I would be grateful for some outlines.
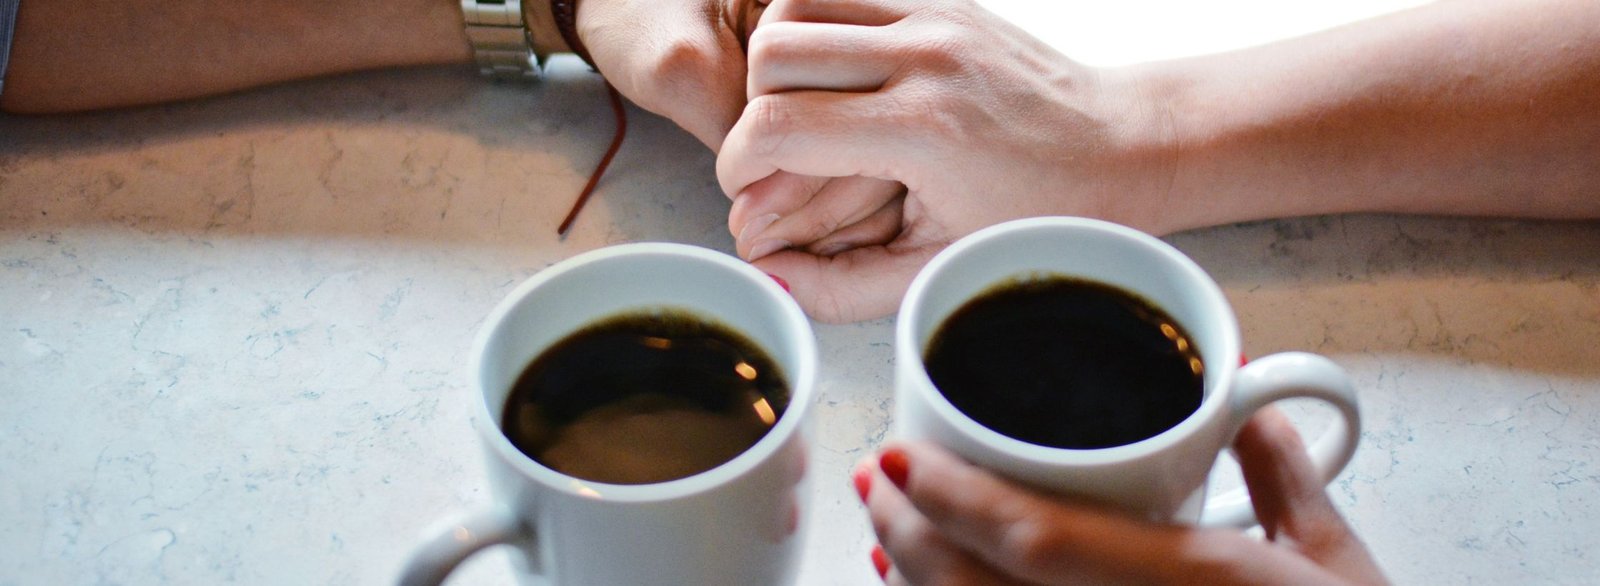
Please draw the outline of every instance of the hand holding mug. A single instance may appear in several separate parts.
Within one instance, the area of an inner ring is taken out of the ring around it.
[[[1103,504],[1145,519],[1244,526],[1252,522],[1248,499],[1230,493],[1205,504],[1204,484],[1215,459],[1255,411],[1279,400],[1297,397],[1316,398],[1335,408],[1342,420],[1310,444],[1310,458],[1324,482],[1332,479],[1353,456],[1360,435],[1360,416],[1353,387],[1342,369],[1322,356],[1293,352],[1263,356],[1242,367],[1238,322],[1219,286],[1193,261],[1157,238],[1120,225],[1084,218],[1042,217],[1006,222],[974,233],[945,249],[918,274],[903,302],[896,324],[896,428],[903,438],[932,440],[971,462],[1042,489]]]
[[[859,464],[854,474],[886,556],[878,560],[890,585],[940,583],[959,585],[1126,583],[1283,584],[1382,584],[1387,582],[1365,547],[1334,508],[1291,423],[1273,408],[1259,411],[1241,431],[1234,446],[1267,540],[1259,540],[1233,530],[1150,523],[1075,503],[1010,482],[962,460],[935,445],[923,442],[890,443],[879,458]]]
[[[1302,353],[1273,354],[1241,367],[1238,324],[1219,287],[1192,260],[1154,237],[1118,225],[1081,218],[1043,217],[1003,223],[974,233],[943,250],[915,277],[896,322],[896,434],[907,443],[884,452],[882,474],[906,493],[868,496],[880,537],[898,549],[909,571],[967,572],[1028,570],[1040,574],[1011,574],[1031,581],[1051,572],[1104,578],[1151,560],[1138,542],[1094,535],[1103,529],[1174,547],[1177,564],[1220,556],[1223,547],[1243,539],[1234,533],[1180,529],[1183,525],[1248,526],[1259,516],[1269,530],[1297,538],[1329,532],[1297,525],[1301,513],[1329,509],[1321,489],[1352,457],[1361,428],[1354,388],[1342,370],[1323,357]],[[1341,420],[1305,449],[1273,416],[1254,424],[1251,417],[1275,401],[1295,397],[1317,398],[1336,408]],[[1208,500],[1204,484],[1217,456],[1237,438],[1252,495],[1237,490]],[[1103,541],[1070,553],[1079,539]],[[916,466],[935,470],[919,485]],[[1175,570],[1169,565],[1142,568],[1150,572]],[[912,570],[927,563],[948,568]]]
[[[716,152],[746,106],[746,43],[768,3],[764,0],[696,0],[692,2],[636,2],[613,0],[585,0],[578,14],[578,31],[596,64],[618,91],[645,109],[671,119]],[[898,229],[903,187],[896,182],[860,177],[818,177],[779,172],[727,195],[734,200],[729,226],[741,256],[752,260],[789,247],[827,256],[841,249],[885,243]],[[801,234],[795,233],[798,218],[782,221],[772,210],[804,207],[814,210],[806,216],[814,223]]]

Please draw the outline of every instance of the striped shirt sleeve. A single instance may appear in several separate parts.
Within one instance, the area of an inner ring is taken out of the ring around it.
[[[21,0],[0,0],[0,93],[3,93],[5,75],[9,59],[9,55],[12,42],[16,15]]]

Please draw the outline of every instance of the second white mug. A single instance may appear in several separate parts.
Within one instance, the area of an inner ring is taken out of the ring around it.
[[[1217,284],[1193,261],[1157,238],[1120,225],[1080,218],[1050,217],[1012,221],[975,232],[942,251],[917,275],[901,305],[896,326],[896,430],[901,437],[933,441],[974,463],[1031,486],[1110,506],[1150,520],[1242,526],[1254,523],[1253,509],[1242,488],[1205,504],[1205,482],[1219,452],[1229,446],[1240,427],[1258,409],[1277,400],[1295,397],[1319,398],[1335,407],[1344,421],[1310,444],[1310,456],[1325,482],[1332,479],[1351,459],[1359,437],[1360,423],[1356,394],[1344,371],[1324,357],[1303,353],[1284,353],[1263,357],[1240,367],[1240,336],[1235,316]],[[1173,317],[1191,336],[1204,364],[1203,393],[1198,408],[1179,423],[1154,436],[1125,445],[1094,449],[1067,449],[1034,444],[999,433],[962,412],[936,388],[924,365],[924,354],[939,326],[965,303],[1003,283],[1043,275],[1060,276],[1108,285],[1144,298]]]

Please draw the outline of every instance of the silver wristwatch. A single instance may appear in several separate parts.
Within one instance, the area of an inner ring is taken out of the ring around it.
[[[462,0],[462,8],[467,36],[482,75],[496,79],[523,80],[537,79],[541,76],[539,58],[535,52],[531,34],[526,24],[521,0]]]

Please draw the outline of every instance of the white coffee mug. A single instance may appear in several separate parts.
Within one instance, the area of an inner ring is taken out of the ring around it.
[[[805,516],[808,415],[813,401],[817,356],[811,324],[791,297],[768,276],[744,262],[721,253],[680,244],[644,243],[610,247],[579,255],[545,269],[519,286],[490,314],[477,339],[471,366],[476,407],[474,423],[486,451],[494,503],[443,527],[423,543],[401,574],[401,585],[438,584],[463,560],[488,545],[509,544],[521,551],[526,566],[518,569],[525,581],[570,586],[785,584],[798,572]],[[767,352],[783,372],[791,393],[789,405],[768,432],[748,450],[715,468],[688,477],[654,484],[626,485],[592,482],[557,472],[524,455],[499,429],[506,398],[523,369],[547,347],[586,325],[619,314],[657,309],[683,310],[738,331]]]
[[[1339,473],[1352,457],[1359,438],[1360,421],[1354,388],[1343,370],[1322,356],[1293,352],[1262,357],[1240,367],[1240,335],[1235,316],[1218,285],[1192,260],[1157,238],[1120,225],[1082,218],[1050,217],[1012,221],[975,232],[943,250],[916,276],[901,306],[896,327],[896,427],[900,437],[933,441],[978,465],[1034,487],[1113,507],[1150,520],[1240,526],[1254,524],[1253,509],[1243,488],[1205,502],[1207,477],[1220,452],[1231,444],[1238,430],[1257,409],[1281,399],[1309,396],[1331,404],[1344,420],[1310,443],[1309,454],[1325,483]],[[927,345],[943,321],[966,302],[1001,283],[1050,274],[1101,282],[1139,295],[1167,312],[1190,334],[1204,363],[1202,400],[1195,412],[1165,432],[1132,444],[1100,449],[1062,449],[1024,442],[989,429],[957,409],[933,384],[922,362]]]

